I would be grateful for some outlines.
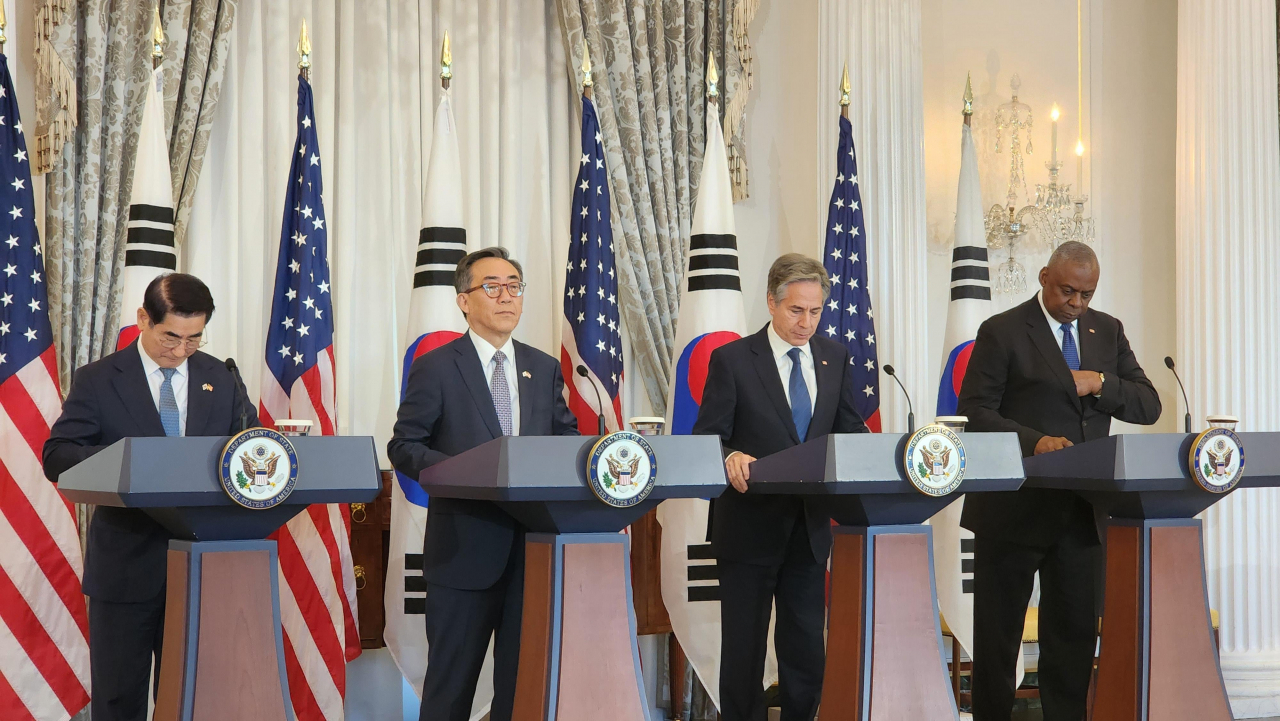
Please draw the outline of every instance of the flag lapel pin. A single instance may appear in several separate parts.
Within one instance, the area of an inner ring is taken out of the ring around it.
[[[531,373],[528,371],[522,371],[522,376],[527,379],[531,379],[532,377]]]
[[[1092,333],[1096,333],[1095,329],[1091,328],[1088,329],[1088,330],[1092,335]]]
[[[210,383],[206,383],[202,385],[202,390],[206,391],[211,392],[213,391],[213,387]]]
[[[822,365],[826,366],[829,363],[825,360],[821,361]]]

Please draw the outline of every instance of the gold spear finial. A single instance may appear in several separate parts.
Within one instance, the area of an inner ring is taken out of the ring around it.
[[[844,66],[840,89],[841,93],[840,104],[843,108],[849,106],[850,102],[850,94],[851,88],[848,71],[846,62]]]
[[[312,50],[311,41],[310,41],[305,18],[302,21],[299,41],[297,47],[300,58],[298,65],[299,69],[305,72],[311,68],[311,62],[310,57]]]
[[[707,91],[708,97],[713,98],[720,96],[717,86],[719,78],[713,52],[708,52],[708,65],[706,77]]]
[[[964,104],[963,111],[964,120],[965,124],[969,124],[973,113],[973,95],[971,83],[971,74],[967,73],[965,90],[963,98]]]
[[[584,37],[582,43],[582,53],[583,59],[580,69],[583,77],[581,83],[584,88],[593,87],[592,70],[589,47],[584,33]]]
[[[451,44],[449,32],[446,30],[444,33],[440,61],[441,68],[440,75],[442,86],[447,89],[453,76],[451,69],[452,61]]]
[[[153,16],[152,41],[153,46],[151,56],[154,62],[160,61],[163,57],[163,47],[165,42],[165,38],[158,3],[154,10]]]
[[[3,52],[3,47],[7,40],[5,33],[5,29],[7,25],[7,20],[3,0],[0,0],[0,52]]]

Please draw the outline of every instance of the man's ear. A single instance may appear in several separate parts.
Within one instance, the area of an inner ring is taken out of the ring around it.
[[[136,314],[136,325],[142,329],[148,329],[151,325],[149,317],[144,308],[138,307]]]
[[[456,303],[465,318],[467,316],[469,301],[468,295],[459,293],[456,297]]]

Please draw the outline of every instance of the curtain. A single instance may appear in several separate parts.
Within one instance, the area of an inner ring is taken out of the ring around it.
[[[581,78],[582,44],[585,34],[594,70],[593,100],[600,118],[614,207],[613,221],[616,255],[620,273],[621,309],[641,383],[656,414],[664,413],[670,375],[684,253],[704,148],[705,83],[708,49],[715,55],[728,114],[726,133],[736,171],[735,195],[745,196],[746,171],[741,131],[750,79],[741,59],[748,49],[745,30],[755,12],[756,0],[580,0],[557,1],[569,73],[577,88]]]
[[[152,6],[146,3],[114,3],[109,0],[84,0],[69,7],[56,0],[48,6],[46,44],[37,67],[75,68],[74,93],[59,84],[57,72],[42,72],[38,106],[49,113],[70,107],[75,114],[75,135],[62,138],[61,152],[54,155],[55,141],[42,141],[41,147],[49,147],[50,168],[46,176],[46,262],[53,327],[58,341],[61,385],[68,388],[72,370],[112,351],[119,308],[130,188],[146,85],[150,78]],[[217,101],[221,62],[235,4],[229,0],[171,0],[167,9],[165,64],[183,72],[171,72],[176,118],[170,153],[179,152],[172,169],[184,189],[198,173],[212,108]],[[188,40],[196,49],[188,54]]]

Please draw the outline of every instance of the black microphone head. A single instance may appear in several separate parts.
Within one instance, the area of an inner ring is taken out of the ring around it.
[[[580,364],[576,367],[576,371],[579,376],[586,378],[589,374],[589,372],[585,365]]]
[[[233,358],[228,357],[225,362],[225,366],[227,370],[234,373],[237,369],[237,365]]]
[[[886,374],[890,376],[894,376],[895,372],[893,366],[888,364],[883,364],[882,369]]]
[[[1167,356],[1163,359],[1165,364],[1169,369],[1174,369],[1175,365],[1173,358],[1171,356]]]

